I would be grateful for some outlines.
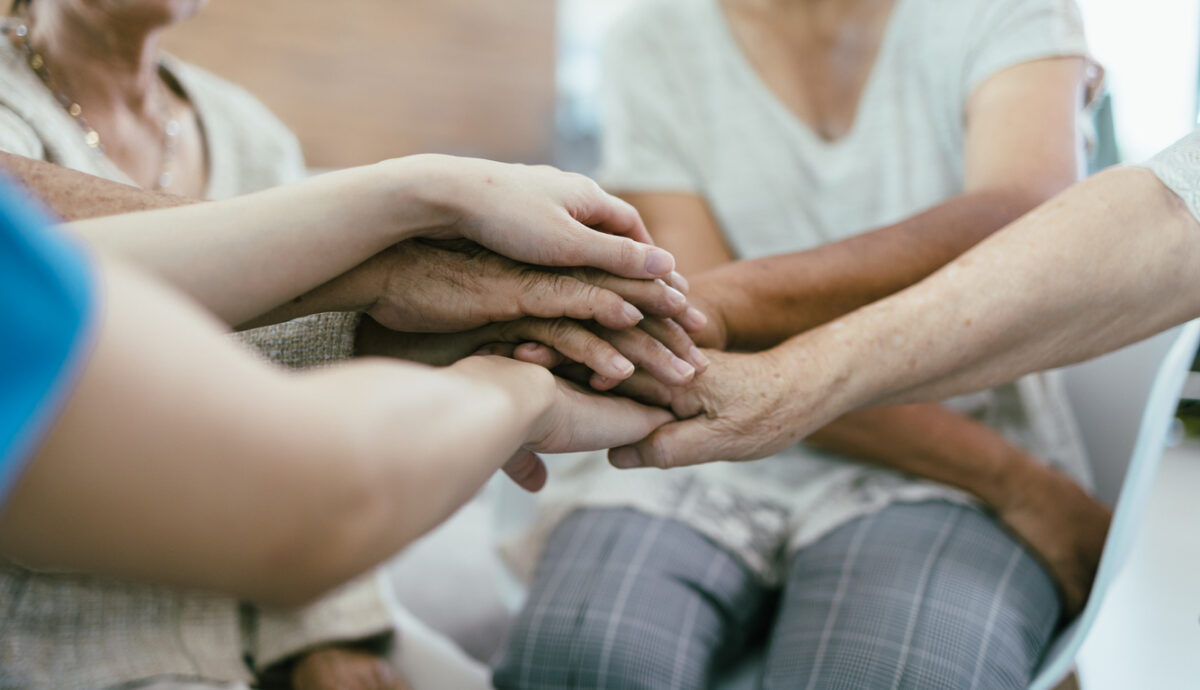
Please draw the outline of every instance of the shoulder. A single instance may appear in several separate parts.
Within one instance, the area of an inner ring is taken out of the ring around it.
[[[1082,26],[1081,13],[1076,0],[898,0],[911,3],[918,13],[924,15],[928,18],[940,17],[959,22],[997,22],[1010,17],[1036,15],[1045,18],[1064,20]]]
[[[721,58],[713,53],[725,43],[720,40],[720,32],[725,30],[717,0],[640,0],[616,22],[605,37],[603,56],[604,80],[610,88],[621,90],[688,90],[709,78],[713,61]]]
[[[172,74],[178,79],[190,98],[197,102],[198,106],[207,111],[219,113],[244,124],[247,130],[259,129],[269,133],[287,130],[286,126],[259,100],[241,86],[195,65],[172,58],[165,58],[164,63]]]
[[[717,0],[641,0],[617,20],[606,36],[606,50],[610,57],[628,55],[634,59],[644,57],[647,52],[659,53],[683,48],[698,41],[705,41],[706,28],[712,23]]]
[[[0,149],[12,153],[34,158],[43,158],[45,154],[42,138],[35,123],[46,119],[43,111],[50,99],[44,87],[26,65],[24,55],[12,45],[6,36],[0,35]]]
[[[303,170],[303,158],[298,140],[288,127],[262,102],[241,86],[197,66],[172,58],[165,58],[164,64],[180,83],[195,107],[204,128],[211,155],[233,154],[243,163],[278,169],[280,178],[258,186],[269,186],[294,180]]]
[[[897,7],[904,17],[904,32],[918,34],[929,48],[964,52],[971,56],[995,45],[1017,46],[1024,44],[1050,49],[1077,50],[1086,45],[1081,11],[1076,0],[897,0]]]
[[[965,98],[987,79],[1003,70],[1023,63],[1055,57],[1078,56],[1090,59],[1081,13],[1075,0],[897,0],[905,7],[906,43],[919,45],[912,53],[920,56],[924,70],[941,81],[952,79],[948,86]]]

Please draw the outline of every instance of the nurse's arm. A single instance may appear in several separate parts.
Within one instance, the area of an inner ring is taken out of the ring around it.
[[[95,343],[74,391],[46,439],[21,476],[0,513],[0,555],[37,568],[68,569],[212,590],[260,602],[290,604],[305,601],[386,559],[452,513],[511,458],[519,465],[514,477],[532,489],[545,479],[528,451],[561,452],[629,443],[670,418],[670,413],[616,398],[587,395],[565,386],[540,367],[497,357],[472,357],[444,370],[373,359],[295,375],[262,363],[233,345],[211,317],[157,282],[101,256],[98,280],[103,298]]]

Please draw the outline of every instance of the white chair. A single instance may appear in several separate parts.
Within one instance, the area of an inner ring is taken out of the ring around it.
[[[1194,321],[1117,351],[1063,370],[1065,389],[1074,409],[1096,483],[1096,496],[1116,510],[1090,598],[1083,612],[1060,632],[1047,652],[1030,686],[1030,690],[1051,690],[1070,673],[1076,657],[1105,600],[1105,596],[1128,557],[1130,546],[1141,523],[1160,459],[1168,441],[1178,400],[1200,338],[1200,321]],[[761,659],[753,658],[722,677],[718,690],[750,690],[758,687]]]
[[[1050,690],[1069,673],[1076,657],[1105,602],[1106,595],[1124,565],[1144,515],[1162,454],[1167,444],[1178,400],[1200,340],[1200,321],[1194,321],[1117,352],[1066,369],[1067,387],[1091,458],[1099,498],[1116,508],[1091,595],[1082,613],[1061,632],[1046,655],[1030,687],[1034,690]]]

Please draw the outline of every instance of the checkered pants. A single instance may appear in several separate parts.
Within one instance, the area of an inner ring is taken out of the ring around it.
[[[734,557],[682,523],[625,509],[588,509],[575,512],[554,531],[537,570],[529,598],[498,661],[493,680],[498,690],[566,690],[576,688],[619,688],[655,690],[710,688],[715,676],[765,635],[766,657],[763,688],[850,689],[1024,688],[1056,626],[1060,604],[1052,581],[1030,554],[983,512],[957,504],[937,501],[895,505],[845,524],[795,555],[783,592],[767,590]]]

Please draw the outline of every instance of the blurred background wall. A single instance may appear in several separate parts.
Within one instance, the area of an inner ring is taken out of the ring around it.
[[[606,28],[639,0],[487,0],[213,0],[199,15],[168,35],[167,49],[240,83],[265,101],[300,137],[311,167],[326,168],[373,162],[390,156],[429,151],[482,156],[518,162],[549,162],[585,173],[594,170],[599,123],[596,98],[600,77],[600,49]],[[1106,163],[1141,160],[1187,132],[1196,120],[1200,32],[1200,3],[1194,0],[1077,0],[1083,9],[1094,54],[1107,68],[1111,103],[1100,119],[1101,135],[1109,137]]]
[[[264,101],[300,136],[310,167],[325,168],[367,163],[394,156],[429,151],[474,155],[521,162],[549,162],[553,156],[555,95],[555,0],[212,0],[199,14],[166,36],[166,49],[243,85]]]

